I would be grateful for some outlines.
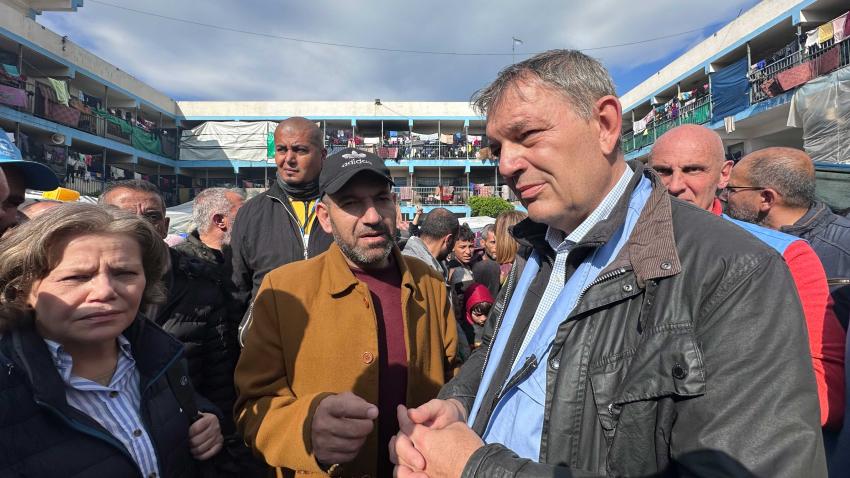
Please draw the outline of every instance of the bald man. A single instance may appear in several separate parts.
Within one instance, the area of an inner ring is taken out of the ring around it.
[[[819,394],[822,426],[832,431],[842,425],[844,394],[844,332],[831,306],[828,306],[829,296],[826,275],[817,254],[807,242],[796,237],[723,215],[724,217],[740,226],[773,248],[784,257],[794,281],[803,309],[809,335],[810,347]],[[670,194],[717,215],[722,215],[723,205],[716,195],[720,190],[723,197],[736,195],[733,190],[740,185],[730,179],[733,174],[732,162],[726,160],[722,140],[716,132],[705,127],[696,125],[684,125],[672,129],[659,138],[652,150],[648,164],[658,172]]]
[[[235,299],[246,310],[254,297],[266,273],[282,265],[315,256],[327,250],[333,240],[332,235],[324,232],[318,222],[315,214],[316,204],[319,197],[318,177],[327,153],[324,144],[323,133],[314,122],[301,117],[293,117],[280,122],[274,133],[276,174],[276,180],[269,189],[244,203],[233,226],[231,239],[232,257],[232,281],[235,288]]]
[[[734,162],[725,159],[725,148],[719,135],[706,127],[695,125],[683,125],[672,129],[660,137],[652,148],[649,164],[658,172],[671,195],[718,215],[722,214],[722,204],[716,197],[717,191],[723,189],[728,182]]]
[[[811,158],[804,152],[795,148],[773,147],[753,152],[742,159],[733,171],[728,194],[727,212],[730,216],[784,232],[807,240],[820,258],[830,283],[836,315],[846,331],[850,317],[850,219],[836,214],[825,204],[815,199],[815,169]],[[750,184],[758,189],[739,188]]]

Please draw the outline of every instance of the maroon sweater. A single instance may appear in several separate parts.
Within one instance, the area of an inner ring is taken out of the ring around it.
[[[391,438],[399,429],[396,413],[397,406],[406,403],[407,371],[408,366],[404,327],[401,305],[401,274],[397,263],[393,260],[390,266],[385,269],[368,271],[352,269],[357,279],[365,283],[369,289],[376,316],[378,336],[379,394],[378,438],[379,442],[378,455],[378,476],[392,476],[393,467],[389,460],[388,445]]]

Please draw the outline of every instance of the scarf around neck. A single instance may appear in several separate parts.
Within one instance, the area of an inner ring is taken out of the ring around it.
[[[285,182],[278,176],[276,176],[276,181],[280,188],[284,190],[287,195],[291,198],[300,201],[308,201],[316,199],[319,197],[319,188],[318,179],[301,184],[289,184]]]

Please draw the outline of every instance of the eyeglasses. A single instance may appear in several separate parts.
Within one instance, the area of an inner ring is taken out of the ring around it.
[[[746,190],[754,190],[752,191],[761,190],[765,190],[765,187],[743,186],[727,186],[721,190],[719,196],[721,200],[726,201],[728,200],[729,196],[733,193]]]

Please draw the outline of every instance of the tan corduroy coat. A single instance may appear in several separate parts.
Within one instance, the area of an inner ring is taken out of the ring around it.
[[[282,266],[266,275],[253,306],[253,319],[245,336],[245,345],[236,369],[235,379],[238,395],[235,410],[237,425],[246,442],[270,465],[277,468],[277,476],[323,474],[311,449],[311,420],[318,403],[329,394],[349,391],[377,405],[379,385],[377,320],[366,284],[356,280],[338,246],[332,245],[328,251],[314,258]],[[407,406],[417,406],[435,397],[443,384],[456,372],[457,331],[443,280],[423,262],[402,255],[395,247],[393,253],[402,273],[402,305],[408,363]],[[377,424],[355,461],[342,467],[343,476],[375,476],[377,467]]]

